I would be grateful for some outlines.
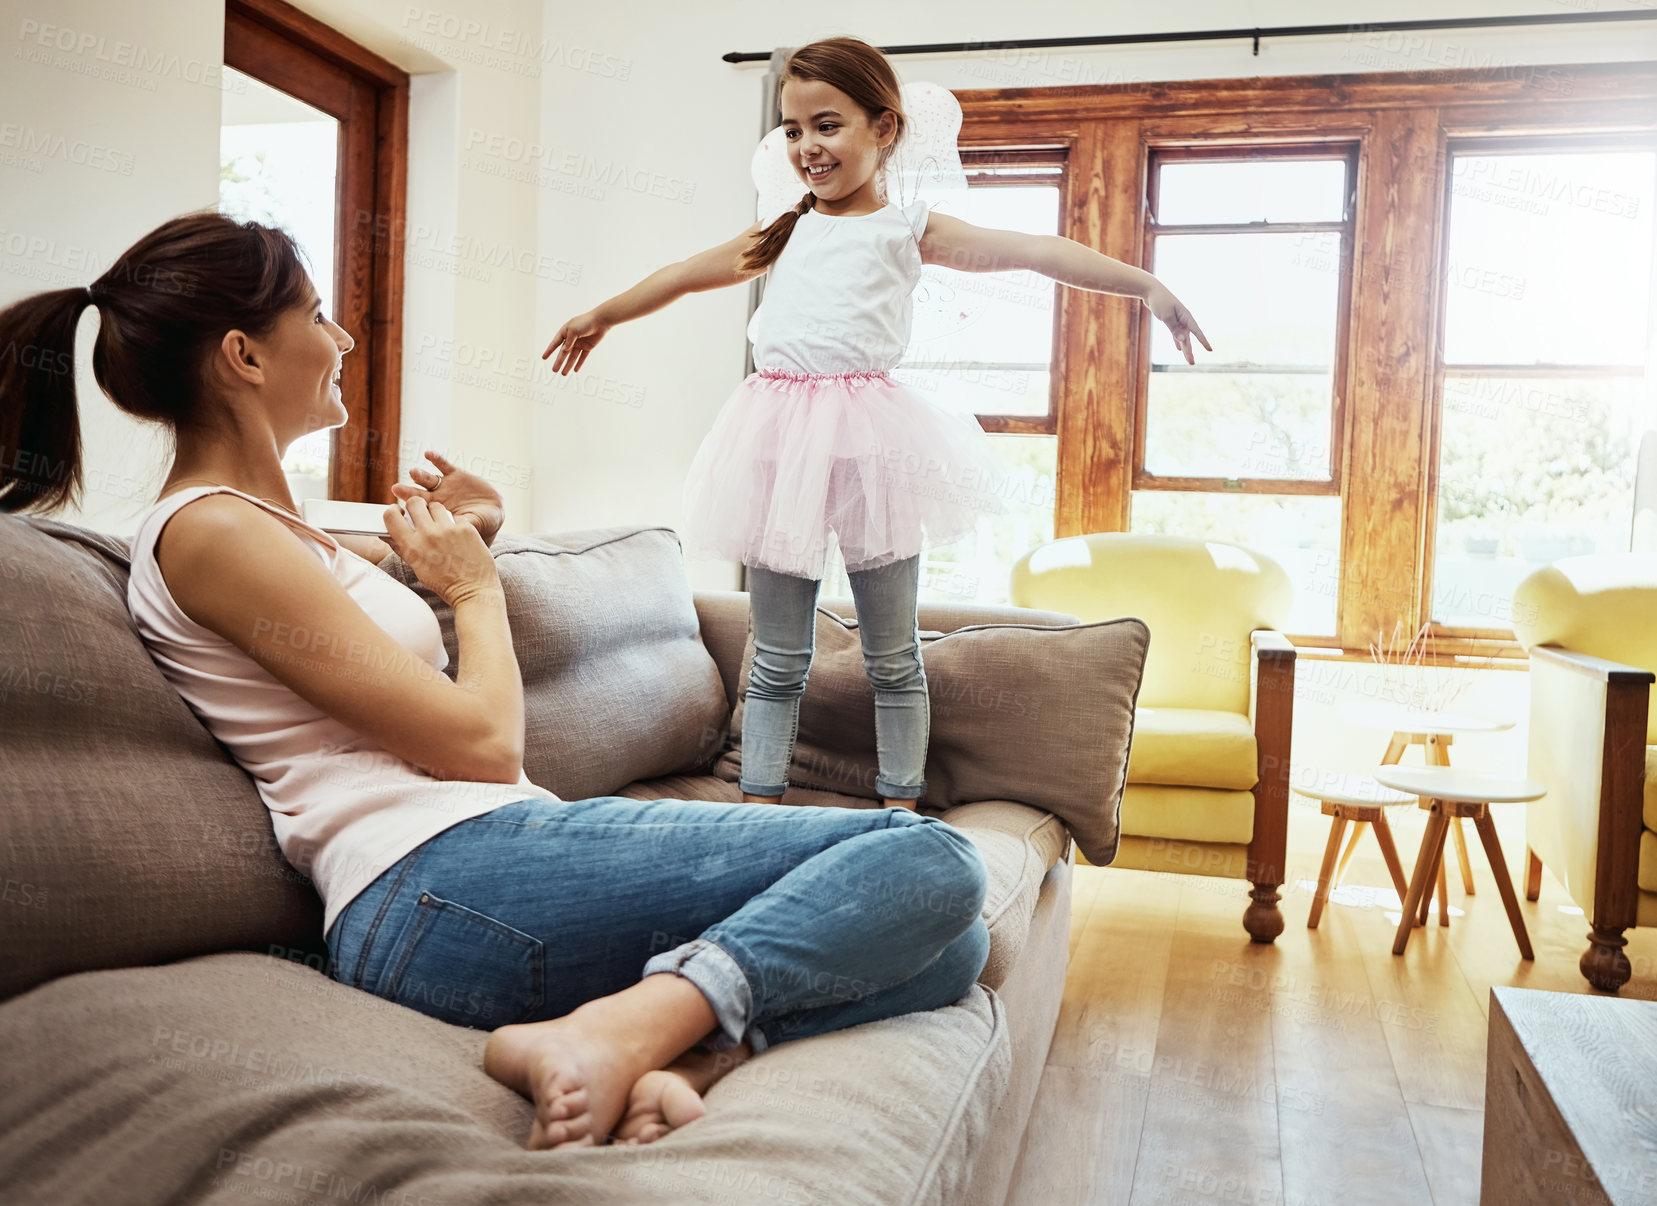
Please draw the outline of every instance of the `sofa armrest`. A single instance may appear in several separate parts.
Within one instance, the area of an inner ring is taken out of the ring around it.
[[[1590,923],[1598,929],[1618,929],[1635,924],[1647,716],[1653,673],[1559,647],[1537,646],[1530,648],[1531,695],[1527,771],[1548,793],[1527,806],[1527,844],[1589,914]]]
[[[1280,631],[1261,629],[1251,633],[1251,651],[1249,716],[1257,744],[1257,782],[1253,790],[1255,801],[1254,825],[1248,853],[1248,878],[1257,885],[1281,885],[1285,872],[1295,675],[1297,650]]]

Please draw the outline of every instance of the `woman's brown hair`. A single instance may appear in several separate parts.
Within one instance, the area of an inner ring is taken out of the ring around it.
[[[229,329],[267,335],[284,312],[309,300],[311,284],[298,247],[286,232],[253,222],[239,223],[216,212],[202,212],[174,218],[142,237],[89,286],[36,293],[0,311],[0,511],[51,510],[78,502],[83,487],[74,348],[77,323],[88,305],[97,305],[101,320],[92,356],[95,379],[116,405],[137,418],[159,422],[171,431],[211,429],[218,415],[207,372],[208,358]]]
[[[877,167],[877,188],[885,164],[904,136],[907,120],[902,108],[899,82],[887,58],[876,48],[854,37],[835,37],[814,42],[791,53],[780,72],[783,86],[789,79],[824,82],[846,94],[863,109],[872,125],[884,111],[891,110],[896,117],[897,133],[892,142],[881,150]],[[743,254],[742,266],[749,270],[767,269],[782,251],[799,217],[816,205],[816,195],[808,190],[792,211],[781,214],[765,230],[755,235],[755,243]]]

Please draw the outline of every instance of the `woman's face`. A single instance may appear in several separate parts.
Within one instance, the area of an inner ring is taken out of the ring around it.
[[[872,126],[861,107],[845,93],[824,81],[788,79],[781,89],[782,122],[790,163],[819,200],[844,201],[848,207],[875,200],[874,177],[881,148],[891,143],[895,135],[896,119],[888,109]]]
[[[305,304],[286,311],[263,342],[266,346],[266,398],[272,409],[272,419],[280,435],[291,440],[317,430],[341,426],[349,419],[338,384],[343,355],[355,346],[352,337],[323,313],[320,301],[313,287]]]

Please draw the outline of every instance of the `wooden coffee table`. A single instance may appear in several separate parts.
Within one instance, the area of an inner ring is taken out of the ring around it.
[[[1502,986],[1491,989],[1480,1206],[1542,1203],[1575,1206],[1650,1206],[1657,1201],[1657,1003],[1596,995],[1550,992]]]

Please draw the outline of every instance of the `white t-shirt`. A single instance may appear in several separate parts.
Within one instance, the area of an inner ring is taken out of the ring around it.
[[[557,801],[559,796],[531,782],[522,770],[517,784],[439,780],[313,706],[229,641],[193,621],[176,605],[152,552],[165,523],[183,505],[208,493],[229,492],[256,504],[289,524],[369,616],[408,652],[438,673],[449,664],[438,621],[428,605],[413,591],[321,530],[278,507],[223,485],[189,487],[160,500],[142,516],[132,542],[127,604],[143,641],[168,681],[250,776],[271,813],[274,832],[285,859],[311,879],[323,901],[325,933],[341,910],[378,876],[427,839],[461,821],[532,796]],[[331,661],[340,675],[363,676],[388,668],[368,664],[367,651],[336,646]],[[271,629],[269,640],[298,650],[328,644],[326,634]]]
[[[896,368],[909,344],[913,315],[913,294],[923,269],[919,247],[928,220],[928,202],[918,200],[902,208],[890,204],[868,214],[836,217],[811,208],[799,217],[782,252],[769,267],[762,300],[748,327],[756,368],[805,373],[843,373]]]

